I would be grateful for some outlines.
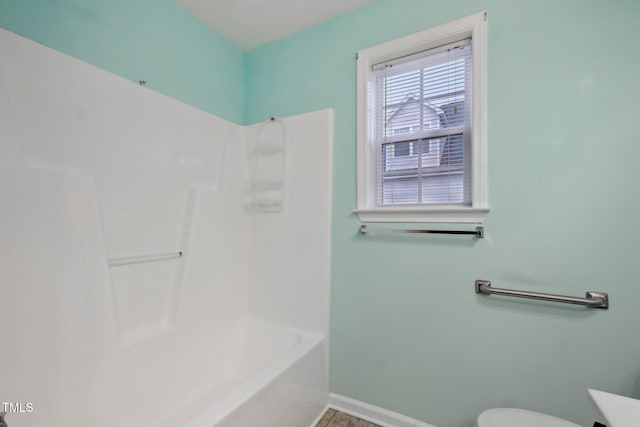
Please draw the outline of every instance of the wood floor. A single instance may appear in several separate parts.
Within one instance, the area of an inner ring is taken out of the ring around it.
[[[315,427],[381,427],[376,424],[371,423],[351,416],[335,410],[330,408],[329,408],[320,420]]]

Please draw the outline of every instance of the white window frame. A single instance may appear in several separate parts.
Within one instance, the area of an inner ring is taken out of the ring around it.
[[[489,212],[487,186],[487,104],[486,100],[487,62],[487,12],[481,12],[440,26],[358,51],[357,73],[357,207],[355,211],[362,222],[440,222],[481,223]],[[368,122],[369,113],[368,92],[373,76],[372,67],[377,64],[431,49],[470,37],[472,41],[472,113],[471,136],[471,206],[445,205],[377,206],[375,190],[376,150],[373,141],[373,123]]]

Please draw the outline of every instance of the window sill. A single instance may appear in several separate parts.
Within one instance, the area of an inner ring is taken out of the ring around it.
[[[359,209],[354,210],[358,215],[361,222],[407,222],[418,223],[422,222],[427,223],[482,223],[490,210],[489,208],[457,207],[439,207],[435,208],[413,207],[387,207],[389,208]]]

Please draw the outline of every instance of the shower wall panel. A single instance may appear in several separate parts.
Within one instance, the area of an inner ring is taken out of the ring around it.
[[[244,165],[243,128],[9,32],[0,29],[0,234],[1,238],[0,285],[4,308],[0,312],[4,343],[0,376],[0,393],[7,402],[32,403],[32,413],[7,415],[10,426],[113,425],[108,419],[118,418],[121,425],[143,425],[209,387],[212,378],[219,378],[229,364],[227,349],[218,343],[229,341],[238,320],[246,314],[247,217],[244,213]],[[183,251],[183,256],[169,260],[109,266],[109,258]]]

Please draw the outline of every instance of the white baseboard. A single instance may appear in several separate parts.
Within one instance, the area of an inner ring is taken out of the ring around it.
[[[311,427],[315,427],[323,417],[325,413],[330,407],[331,406],[326,406],[316,418],[310,426]]]
[[[378,425],[385,427],[436,427],[423,422],[388,410],[353,399],[341,395],[329,393],[329,407]]]

